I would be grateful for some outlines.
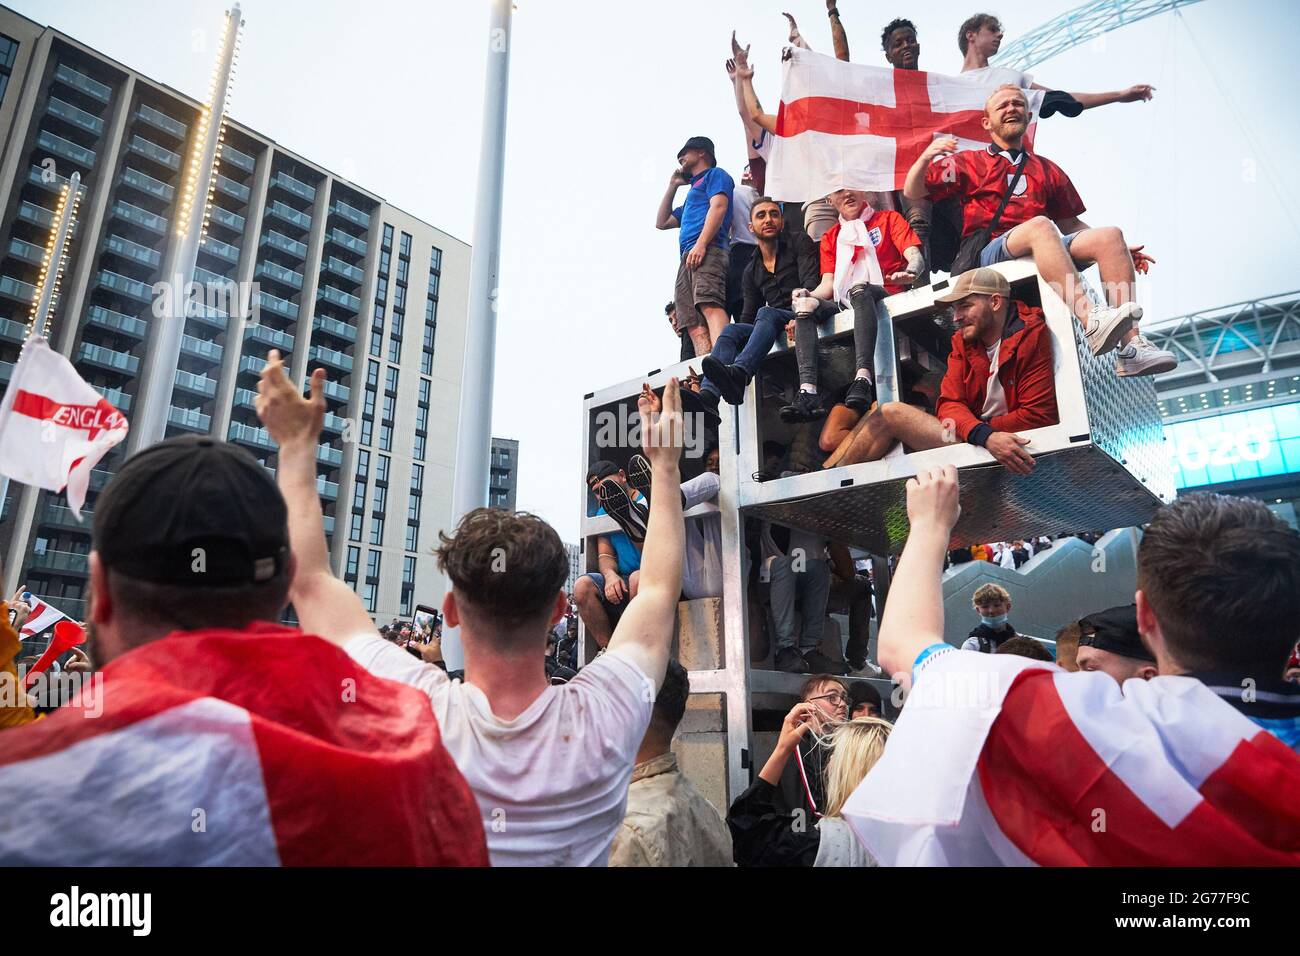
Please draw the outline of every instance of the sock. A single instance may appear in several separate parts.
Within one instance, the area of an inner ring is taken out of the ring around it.
[[[816,385],[806,384],[800,384],[799,392],[816,395],[817,393],[817,389]]]
[[[856,378],[864,379],[870,382],[874,383],[874,377],[870,369],[863,368],[858,368],[856,374]]]

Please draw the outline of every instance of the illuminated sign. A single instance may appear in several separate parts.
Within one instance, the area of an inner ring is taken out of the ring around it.
[[[1241,411],[1208,418],[1164,425],[1166,445],[1174,470],[1176,488],[1186,488],[1300,472],[1300,402],[1285,405]]]

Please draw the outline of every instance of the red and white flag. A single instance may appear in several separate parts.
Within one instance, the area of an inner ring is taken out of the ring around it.
[[[953,650],[942,652],[923,664],[884,754],[846,803],[842,813],[881,865],[1042,865],[1221,866],[1300,865],[1300,755],[1196,679],[1179,675],[1127,680],[1123,688],[1104,672],[1074,672],[1012,656]]]
[[[783,65],[783,85],[775,138],[767,163],[766,192],[778,200],[803,201],[818,199],[842,187],[884,192],[902,188],[909,168],[936,137],[955,136],[961,149],[983,148],[992,141],[981,125],[985,100],[1001,84],[996,75],[954,76],[850,63],[795,47]],[[1025,89],[1031,113],[1036,116],[1044,93]],[[1032,123],[1025,138],[1032,146],[1034,128]]]
[[[92,469],[112,447],[124,439],[128,431],[128,420],[80,376],[69,360],[51,349],[45,339],[35,335],[24,344],[0,407],[0,474],[24,484],[55,491],[65,490],[72,512],[80,520]]]
[[[67,616],[56,608],[33,595],[30,605],[31,610],[28,618],[21,629],[21,637],[25,639],[42,633]]]
[[[4,731],[0,774],[0,865],[302,866],[489,865],[478,804],[444,746],[426,694],[372,675],[335,645],[279,625],[255,624],[246,631],[212,630],[177,633],[142,645],[109,663],[75,698],[40,721]]]

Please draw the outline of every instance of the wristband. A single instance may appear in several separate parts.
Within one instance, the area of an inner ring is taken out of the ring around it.
[[[839,17],[839,12],[837,7],[831,7],[828,11],[828,17]]]

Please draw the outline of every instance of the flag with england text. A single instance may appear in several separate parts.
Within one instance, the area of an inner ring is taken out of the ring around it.
[[[81,508],[85,501],[91,470],[113,446],[124,440],[128,431],[128,420],[82,378],[67,358],[51,349],[45,339],[35,335],[24,344],[0,406],[0,474],[24,484],[53,491],[65,491],[73,514],[81,521]]]
[[[981,123],[985,101],[1001,83],[994,72],[955,76],[850,63],[795,47],[783,64],[783,84],[775,137],[767,164],[766,185],[769,196],[784,201],[807,201],[821,198],[841,187],[884,192],[902,188],[909,168],[936,137],[956,137],[959,150],[983,148],[992,141]],[[1025,89],[1031,115],[1037,116],[1044,92]],[[1031,145],[1035,126],[1031,122],[1025,141]]]

